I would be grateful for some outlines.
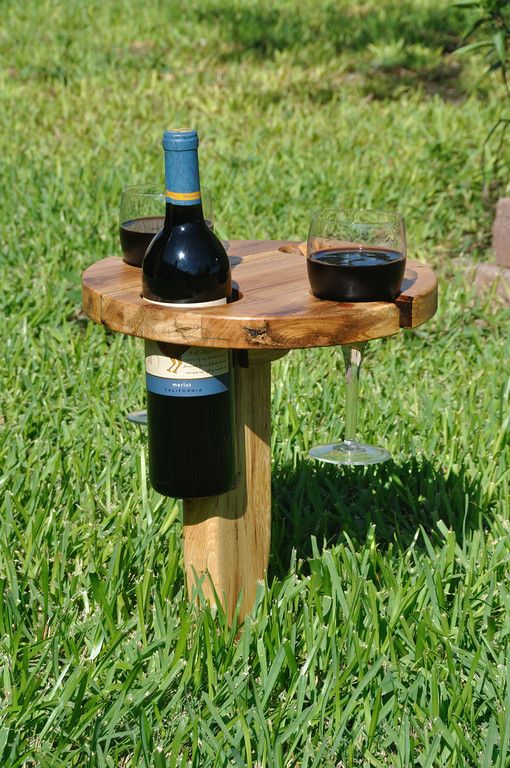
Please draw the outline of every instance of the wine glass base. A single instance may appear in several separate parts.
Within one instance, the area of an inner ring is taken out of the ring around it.
[[[131,422],[140,425],[147,425],[147,410],[141,410],[139,411],[131,412],[126,415],[126,419]]]
[[[342,442],[315,446],[309,452],[310,457],[327,463],[349,465],[369,465],[383,462],[391,458],[390,453],[385,449],[374,446],[358,443],[354,441],[344,441]]]

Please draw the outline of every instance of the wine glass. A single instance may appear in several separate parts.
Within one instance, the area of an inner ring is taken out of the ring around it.
[[[315,213],[311,221],[307,245],[307,267],[312,294],[320,299],[344,302],[382,301],[392,302],[399,293],[405,269],[406,255],[406,237],[403,217],[397,213],[364,209],[329,209]],[[333,464],[366,465],[385,461],[391,457],[386,449],[361,443],[356,440],[359,376],[366,342],[360,342],[342,346],[345,366],[346,398],[345,430],[343,440],[313,447],[309,453],[310,457]]]
[[[122,193],[119,211],[119,235],[124,261],[132,266],[141,267],[144,255],[151,241],[155,235],[163,226],[165,217],[166,201],[165,193],[160,184],[145,183],[126,187]],[[202,185],[201,190],[202,206],[205,220],[210,228],[214,231],[214,216],[211,191]],[[128,413],[126,417],[128,421],[144,427],[147,423],[147,410],[139,410]]]
[[[141,267],[144,255],[151,241],[157,232],[163,227],[165,217],[166,195],[159,184],[145,183],[126,187],[122,193],[119,212],[119,235],[124,261],[132,266]],[[202,205],[205,219],[209,227],[214,230],[214,218],[211,193],[208,188],[201,187]]]

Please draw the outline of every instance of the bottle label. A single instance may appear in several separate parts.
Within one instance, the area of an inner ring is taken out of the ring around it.
[[[189,347],[182,351],[182,347],[160,342],[146,341],[146,383],[148,391],[165,396],[190,398],[217,394],[228,390],[230,378],[229,367],[229,351],[224,349],[213,349],[197,347]]]
[[[195,205],[201,201],[198,160],[198,155],[196,149],[181,151],[173,151],[165,150],[165,167],[166,197],[175,205]]]

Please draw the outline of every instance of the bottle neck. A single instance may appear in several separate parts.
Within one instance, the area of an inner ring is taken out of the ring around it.
[[[203,221],[204,219],[203,211],[201,202],[191,205],[184,206],[175,204],[167,198],[165,220],[165,227],[173,227],[193,221]]]
[[[167,210],[167,220],[170,215],[172,225],[184,222],[203,219],[200,185],[197,147],[189,149],[165,149],[165,179]]]

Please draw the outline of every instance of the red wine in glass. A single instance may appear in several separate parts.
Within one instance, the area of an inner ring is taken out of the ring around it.
[[[399,292],[405,269],[405,255],[401,252],[380,247],[350,246],[319,250],[309,255],[307,261],[309,279],[313,295],[320,299],[348,302],[371,301],[393,301]]]
[[[157,232],[163,227],[164,221],[164,216],[150,216],[129,220],[121,223],[119,229],[120,242],[124,257],[124,261],[131,265],[140,267],[147,248]]]

